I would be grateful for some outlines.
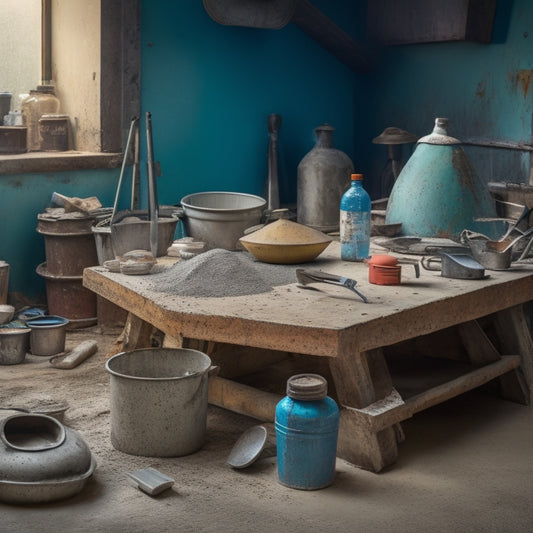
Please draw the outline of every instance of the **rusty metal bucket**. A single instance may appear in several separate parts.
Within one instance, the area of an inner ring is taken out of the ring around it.
[[[43,235],[45,240],[45,249],[47,269],[50,274],[61,276],[78,276],[82,274],[84,268],[98,265],[98,260],[95,241],[93,235],[92,228],[95,218],[81,213],[66,213],[56,216],[46,213],[38,214],[38,221],[37,232]]]
[[[36,270],[37,274],[45,279],[48,309],[50,315],[57,315],[65,318],[69,320],[68,329],[73,329],[91,326],[97,322],[96,295],[91,291],[83,286],[83,276],[67,276],[52,274],[47,268],[47,262],[40,264]]]

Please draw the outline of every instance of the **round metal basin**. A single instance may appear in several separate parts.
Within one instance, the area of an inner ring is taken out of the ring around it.
[[[184,213],[184,224],[187,235],[199,241],[205,242],[208,248],[220,248],[230,250],[238,249],[238,239],[243,236],[246,229],[259,223],[266,205],[266,200],[258,196],[243,193],[227,192],[203,192],[188,195],[181,199],[181,203]]]

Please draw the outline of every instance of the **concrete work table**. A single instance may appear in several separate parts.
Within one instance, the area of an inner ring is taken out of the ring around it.
[[[439,273],[421,270],[420,278],[415,278],[414,267],[402,264],[402,284],[398,286],[369,285],[366,264],[341,262],[339,243],[333,242],[320,257],[320,261],[305,266],[359,280],[357,286],[370,302],[366,304],[350,290],[322,283],[313,286],[320,290],[305,289],[293,283],[276,287],[269,293],[217,298],[201,298],[158,292],[150,282],[151,273],[143,277],[111,273],[101,266],[84,269],[84,286],[130,313],[118,349],[131,349],[149,346],[154,327],[165,335],[163,346],[186,346],[203,348],[218,365],[221,360],[219,377],[210,378],[209,403],[266,421],[273,421],[276,402],[284,396],[244,383],[240,377],[292,353],[309,365],[304,371],[315,371],[317,360],[329,372],[330,388],[341,409],[338,456],[356,465],[377,472],[394,463],[398,454],[397,443],[404,438],[400,423],[416,413],[488,382],[504,398],[529,404],[529,388],[533,382],[533,346],[521,304],[533,299],[533,266],[518,265],[506,271],[486,271],[489,276],[482,280],[458,280],[441,277]],[[455,353],[448,358],[455,364],[461,358],[453,347],[457,338],[466,355],[460,363],[467,369],[409,395],[398,392],[391,367],[410,357],[398,349],[392,366],[390,356],[395,356],[395,348],[419,351],[422,347],[428,351],[426,359],[437,366],[447,348]],[[158,269],[172,268],[170,258],[158,258]],[[374,253],[385,253],[375,248]]]

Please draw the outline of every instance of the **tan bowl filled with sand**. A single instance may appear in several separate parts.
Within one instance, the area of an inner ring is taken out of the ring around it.
[[[312,261],[325,250],[332,240],[332,238],[319,231],[304,225],[285,219],[280,219],[248,235],[240,238],[242,245],[257,259],[264,262],[278,264],[298,264]]]

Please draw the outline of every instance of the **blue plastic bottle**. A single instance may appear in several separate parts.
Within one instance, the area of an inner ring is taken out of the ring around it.
[[[290,378],[287,383],[287,396],[277,404],[275,418],[277,445],[277,457],[278,477],[281,484],[292,488],[306,490],[320,489],[328,486],[334,481],[339,422],[339,410],[334,400],[327,396],[327,382],[322,376],[315,374],[299,374]]]
[[[362,186],[363,174],[351,174],[351,186],[342,197],[340,205],[340,229],[341,259],[348,261],[361,261],[369,257],[370,231],[370,220],[371,202],[370,197]]]

